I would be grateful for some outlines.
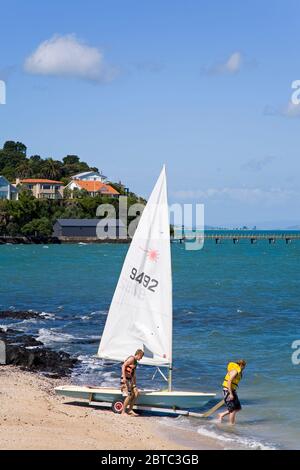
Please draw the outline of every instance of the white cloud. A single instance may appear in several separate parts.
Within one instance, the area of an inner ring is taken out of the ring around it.
[[[55,35],[51,38],[41,43],[37,48],[25,61],[24,67],[27,72],[32,74],[45,75],[68,77],[73,77],[101,82],[110,81],[116,76],[116,69],[105,64],[103,54],[98,48],[89,46],[77,39],[74,34],[63,35]]]
[[[291,199],[300,198],[300,192],[294,190],[275,188],[268,189],[254,188],[234,188],[227,187],[223,188],[209,188],[205,190],[181,190],[173,192],[173,198],[176,198],[180,200],[198,200],[200,203],[208,200],[229,201],[227,200],[252,204],[262,204],[266,206],[271,206],[284,203]]]
[[[238,72],[241,68],[243,60],[242,54],[240,52],[236,51],[235,50],[228,58],[225,62],[221,63],[216,63],[212,65],[209,67],[203,69],[204,73],[211,75],[230,74],[234,74]]]

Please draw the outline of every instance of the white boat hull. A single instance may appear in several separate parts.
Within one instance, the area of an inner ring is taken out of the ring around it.
[[[187,410],[188,409],[200,409],[217,396],[213,393],[209,393],[178,391],[157,391],[141,390],[137,402],[137,406],[145,406],[149,407]],[[123,400],[123,396],[119,389],[115,388],[93,387],[69,385],[70,386],[61,386],[55,388],[56,394],[76,399],[86,400],[90,402],[100,402],[113,403],[117,400]]]

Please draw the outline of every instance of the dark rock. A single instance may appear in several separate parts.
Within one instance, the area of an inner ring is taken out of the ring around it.
[[[61,351],[55,351],[43,346],[43,344],[32,336],[21,333],[16,330],[10,329],[6,331],[4,329],[0,329],[0,340],[4,341],[6,345],[6,363],[12,365],[21,366],[22,368],[44,372],[55,375],[57,377],[65,376],[70,374],[73,367],[79,361],[75,358],[71,357],[68,353]]]
[[[44,237],[40,236],[40,237],[31,236],[25,237],[27,236],[0,236],[0,244],[4,244],[8,243],[13,244],[59,244],[62,242],[58,239],[60,238],[50,236],[48,237]]]
[[[6,310],[4,311],[0,311],[0,318],[23,319],[39,318],[43,318],[42,317],[39,313],[32,311],[18,311],[10,310]]]

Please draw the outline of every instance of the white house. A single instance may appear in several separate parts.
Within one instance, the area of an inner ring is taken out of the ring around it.
[[[87,171],[71,176],[72,180],[92,181],[96,181],[105,182],[105,180],[108,178],[101,173],[102,172],[92,171]]]
[[[77,180],[73,180],[64,188],[70,190],[73,198],[73,190],[86,190],[89,195],[93,197],[99,195],[106,195],[112,197],[117,197],[121,194],[117,190],[110,185],[102,182],[98,180]]]

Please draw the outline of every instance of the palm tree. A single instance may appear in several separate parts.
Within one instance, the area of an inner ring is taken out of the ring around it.
[[[28,161],[24,161],[16,168],[16,172],[17,176],[21,178],[21,179],[24,178],[31,176],[32,176],[33,172],[32,173],[32,168]]]
[[[60,178],[61,176],[61,166],[62,166],[61,162],[56,161],[51,158],[47,158],[43,163],[40,176],[47,178],[56,180]]]

